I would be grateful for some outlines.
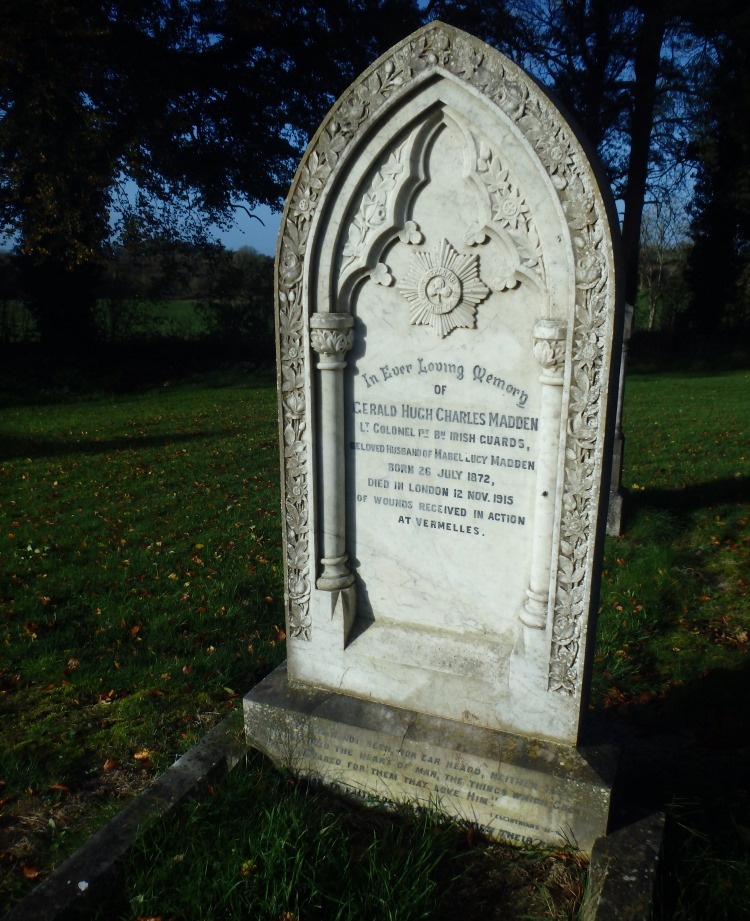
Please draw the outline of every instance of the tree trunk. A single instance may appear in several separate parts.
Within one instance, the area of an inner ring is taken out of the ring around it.
[[[79,360],[90,354],[97,343],[97,334],[95,318],[96,302],[96,283],[98,276],[98,267],[91,264],[83,264],[71,269],[55,262],[43,262],[30,259],[24,265],[24,285],[28,306],[36,322],[41,344],[50,358],[61,363]]]
[[[635,62],[635,78],[630,152],[627,182],[624,200],[623,235],[625,294],[626,302],[634,305],[638,291],[640,235],[648,173],[649,156],[655,109],[657,80],[660,62],[660,55],[666,28],[666,12],[662,3],[646,4],[640,31]]]

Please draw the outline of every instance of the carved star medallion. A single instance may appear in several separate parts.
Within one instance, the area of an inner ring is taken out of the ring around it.
[[[430,252],[416,252],[413,256],[406,276],[399,286],[399,291],[410,304],[410,324],[415,325],[429,325],[443,338],[456,328],[475,328],[476,306],[489,295],[490,290],[479,277],[479,255],[460,255],[445,238]]]

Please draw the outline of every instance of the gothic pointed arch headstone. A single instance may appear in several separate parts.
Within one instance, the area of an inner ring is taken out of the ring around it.
[[[550,841],[566,826],[588,845],[606,826],[609,788],[577,749],[587,698],[603,528],[621,316],[611,203],[586,150],[568,121],[532,79],[502,55],[461,32],[436,21],[403,41],[371,66],[336,103],[311,142],[291,187],[280,230],[276,280],[288,666],[252,692],[246,705],[249,732],[275,757],[293,742],[304,769],[337,784],[393,797],[430,795],[499,836],[516,840],[523,809],[529,838]]]

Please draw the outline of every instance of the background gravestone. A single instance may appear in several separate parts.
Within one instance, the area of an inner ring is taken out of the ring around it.
[[[609,202],[573,129],[533,81],[497,51],[442,23],[431,23],[380,58],[338,101],[314,138],[295,177],[282,222],[277,263],[277,311],[288,662],[246,697],[246,723],[251,740],[277,759],[353,792],[436,802],[502,839],[555,842],[563,830],[587,849],[606,829],[611,781],[607,759],[580,746],[593,640],[601,543],[606,514],[621,321]]]

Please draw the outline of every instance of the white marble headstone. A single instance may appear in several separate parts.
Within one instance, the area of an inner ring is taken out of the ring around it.
[[[293,687],[323,690],[467,727],[576,746],[586,699],[607,488],[601,489],[610,443],[619,316],[610,206],[578,137],[539,86],[502,55],[462,32],[434,22],[383,55],[338,101],[313,139],[296,176],[282,220],[277,267],[278,353],[289,681]]]

